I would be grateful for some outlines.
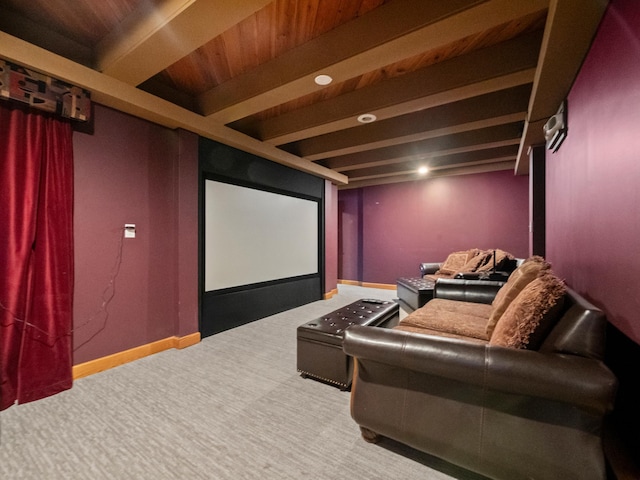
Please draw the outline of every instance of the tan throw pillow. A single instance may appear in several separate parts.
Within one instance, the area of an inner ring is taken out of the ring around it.
[[[566,289],[564,282],[550,272],[531,281],[510,304],[498,322],[490,338],[490,344],[494,345],[517,348],[537,349],[557,319],[563,306]]]
[[[509,305],[528,284],[542,273],[550,270],[551,265],[539,256],[534,256],[527,259],[515,270],[511,273],[505,285],[503,285],[497,293],[492,303],[493,309],[487,324],[487,336],[490,338],[497,323]]]
[[[436,273],[437,274],[453,274],[459,271],[462,266],[466,264],[470,257],[470,255],[473,255],[473,251],[460,251],[449,254],[444,263]]]

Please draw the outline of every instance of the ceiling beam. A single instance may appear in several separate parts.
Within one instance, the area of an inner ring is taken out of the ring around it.
[[[477,83],[439,92],[432,95],[389,106],[385,108],[370,110],[366,113],[372,113],[381,120],[449,103],[456,100],[468,98],[505,88],[530,83],[535,72],[534,68],[483,81]],[[327,133],[335,132],[341,129],[360,126],[356,119],[356,113],[334,121],[330,121],[302,130],[294,131],[265,141],[276,145]]]
[[[140,7],[122,22],[119,27],[106,36],[96,47],[96,69],[106,74],[131,85],[138,85],[160,72],[274,0],[167,0],[163,2],[140,2]]]
[[[402,176],[396,176],[384,178],[378,178],[359,181],[350,181],[347,185],[339,186],[339,190],[353,189],[384,184],[400,183],[410,181],[427,181],[431,179],[442,177],[493,172],[496,171],[513,170],[515,164],[514,160],[486,165],[480,165],[450,169],[434,172],[424,176],[415,173]]]
[[[396,165],[388,165],[352,171],[348,174],[350,182],[355,181],[372,178],[383,178],[387,176],[399,175],[417,172],[421,165],[416,162],[410,162]],[[467,166],[482,165],[486,165],[498,162],[515,162],[515,154],[510,156],[496,157],[490,159],[456,163],[439,165],[428,165],[429,172],[439,171],[454,168],[458,168]]]
[[[485,128],[525,121],[526,111],[520,112],[462,124],[457,124],[453,126],[401,137],[396,137],[392,140],[372,143],[365,146],[368,148],[355,147],[351,149],[347,149],[336,152],[332,152],[332,157],[372,150],[383,148],[388,146],[392,146],[418,142],[424,140],[477,130]],[[310,158],[306,159],[316,161],[330,157],[324,156],[318,159]]]
[[[382,173],[402,170],[408,162],[416,169],[422,166],[426,166],[431,169],[436,168],[446,168],[454,165],[496,161],[515,160],[518,149],[518,144],[514,142],[510,145],[488,148],[475,149],[463,152],[451,153],[444,151],[430,155],[428,159],[421,158],[413,159],[399,163],[384,163],[377,166],[366,167],[348,171],[349,177],[356,176],[363,172],[367,174],[372,173]]]
[[[424,159],[447,152],[447,154],[456,153],[470,149],[489,148],[511,144],[518,144],[520,140],[522,124],[519,122],[511,124],[503,125],[465,132],[445,137],[439,137],[418,142],[389,147],[330,158],[322,161],[323,165],[338,171],[343,171],[361,168],[365,165],[371,166],[377,162],[398,162],[408,158]]]
[[[167,83],[160,81],[157,77],[153,77],[137,86],[138,88],[155,96],[166,100],[177,105],[194,112],[197,110],[196,101],[194,97],[186,92],[181,91],[172,86]]]
[[[535,32],[517,38],[436,64],[399,77],[395,77],[385,81],[272,118],[246,126],[239,122],[232,124],[234,129],[255,131],[260,139],[279,145],[359,125],[355,117],[363,113],[374,113],[380,120],[471,97],[532,82],[538,58],[541,32]]]
[[[495,149],[504,147],[517,146],[519,143],[519,139],[507,139],[509,140],[496,141],[462,147],[448,149],[432,152],[426,157],[422,154],[409,155],[369,162],[365,162],[333,168],[338,172],[347,172],[364,168],[381,166],[404,163],[408,161],[421,161],[428,163],[430,159],[437,158],[439,156],[444,156],[474,152],[486,149]]]
[[[566,98],[581,67],[608,5],[608,0],[551,0],[540,52],[540,60],[536,73],[529,108],[529,113],[525,126],[525,133],[522,138],[516,165],[516,174],[527,174],[529,170],[528,149],[531,145],[544,143],[541,128],[549,117],[555,114],[562,101]],[[575,19],[579,11],[579,22]]]
[[[497,0],[483,1],[397,0],[386,4],[351,22],[280,56],[248,73],[226,82],[201,95],[199,100],[203,114],[210,115],[225,124],[320,90],[313,80],[320,73],[329,75],[338,83],[381,68],[398,61],[398,51],[406,58],[423,53],[425,44],[433,49],[503,24],[511,20],[544,10],[548,7],[548,0],[529,0],[525,2],[515,2],[511,0]],[[475,4],[472,8],[464,9]]]
[[[530,85],[523,85],[513,88],[499,91],[415,112],[390,119],[384,120],[298,141],[280,147],[289,152],[313,161],[325,158],[368,150],[440,136],[449,133],[458,133],[464,131],[518,121],[524,121],[531,89]]]
[[[205,137],[276,162],[329,180],[337,184],[347,183],[348,179],[343,175],[278,149],[183,108],[151,95],[123,82],[81,65],[0,31],[0,57],[91,91],[92,100],[118,110],[172,129],[181,128]]]

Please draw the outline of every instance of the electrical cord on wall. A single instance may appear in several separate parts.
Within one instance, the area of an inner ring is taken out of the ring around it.
[[[106,327],[107,321],[109,316],[108,307],[115,294],[115,282],[120,270],[122,261],[124,237],[124,227],[117,230],[121,236],[118,244],[116,257],[111,272],[109,280],[102,294],[102,303],[95,313],[84,322],[63,333],[54,336],[50,333],[34,324],[21,317],[10,309],[0,300],[0,308],[8,313],[12,319],[7,323],[2,323],[1,327],[9,327],[18,324],[22,324],[26,329],[30,329],[33,333],[33,339],[52,346],[63,337],[69,336],[93,323],[100,316],[104,315],[100,328],[90,337],[82,343],[73,347],[73,352],[87,343]]]
[[[109,316],[108,306],[115,295],[115,281],[119,273],[122,261],[124,238],[124,228],[118,229],[120,233],[117,254],[111,272],[109,281],[102,294],[102,303],[95,313],[90,317],[85,322],[71,330],[70,334],[83,328],[94,322],[103,313],[104,317],[100,326],[90,337],[83,342],[73,347],[74,352],[79,348],[85,345],[106,328],[107,323]]]

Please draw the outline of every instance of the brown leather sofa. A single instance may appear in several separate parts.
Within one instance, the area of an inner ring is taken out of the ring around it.
[[[472,278],[484,275],[488,276],[491,272],[501,272],[500,277],[508,277],[508,274],[522,262],[522,259],[518,260],[510,253],[500,249],[486,250],[474,248],[468,250],[451,252],[447,257],[444,262],[424,262],[419,265],[421,276],[423,278],[435,281],[441,278],[450,278],[463,277]]]
[[[466,338],[460,334],[416,333],[414,326],[404,330],[371,328],[354,326],[346,330],[343,343],[344,352],[355,359],[351,399],[351,415],[360,427],[365,440],[375,442],[383,435],[492,479],[505,480],[531,479],[602,480],[607,478],[602,443],[603,420],[613,407],[617,384],[616,378],[603,362],[605,339],[605,315],[575,292],[566,288],[557,320],[535,349],[505,347],[477,338]],[[434,297],[466,303],[470,302],[491,303],[497,289],[491,287],[490,282],[440,280],[436,285]]]
[[[405,310],[412,311],[417,309],[433,298],[433,290],[436,281],[443,278],[474,279],[493,281],[506,282],[512,271],[523,263],[524,259],[514,257],[510,254],[502,250],[486,250],[473,249],[465,251],[450,253],[444,263],[423,263],[419,264],[420,272],[420,277],[401,277],[397,279],[397,292],[400,303]]]

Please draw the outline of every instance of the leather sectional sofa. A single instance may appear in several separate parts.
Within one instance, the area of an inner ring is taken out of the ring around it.
[[[517,259],[510,253],[500,249],[489,250],[485,250],[474,248],[468,250],[451,252],[443,262],[424,262],[419,265],[422,278],[435,281],[441,278],[470,277],[475,277],[483,275],[488,275],[493,271],[503,272],[506,276],[518,266],[522,261]]]
[[[474,249],[450,253],[444,262],[423,263],[419,264],[420,272],[420,277],[402,277],[397,279],[397,287],[398,299],[405,310],[412,311],[419,308],[433,298],[433,291],[436,280],[447,278],[476,279],[499,281],[505,282],[513,270],[522,263],[524,259],[519,259],[507,252],[499,249],[491,250]]]
[[[354,358],[355,367],[351,398],[351,414],[360,427],[365,440],[377,442],[383,435],[469,470],[497,480],[539,479],[605,480],[606,472],[602,443],[603,421],[613,408],[617,385],[616,378],[603,362],[605,339],[605,315],[553,275],[546,262],[538,257],[526,261],[513,273],[506,284],[461,280],[439,280],[435,285],[434,299],[402,320],[393,330],[354,326],[344,332],[343,351]],[[542,262],[537,274],[531,262]]]

